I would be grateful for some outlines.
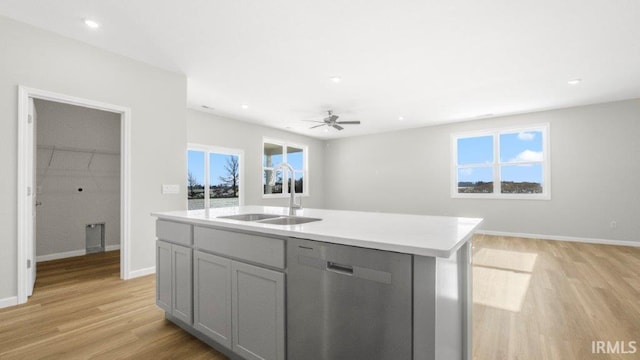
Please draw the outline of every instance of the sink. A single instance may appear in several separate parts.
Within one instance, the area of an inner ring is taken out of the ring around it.
[[[244,221],[255,221],[269,219],[279,218],[281,215],[264,214],[260,213],[256,213],[252,214],[243,214],[224,216],[219,216],[216,218]]]
[[[263,220],[259,222],[264,224],[283,225],[294,225],[301,224],[323,220],[319,218],[299,217],[278,217],[276,218]]]
[[[233,220],[253,222],[257,222],[266,224],[281,225],[294,225],[307,223],[321,220],[323,219],[316,218],[293,216],[288,216],[268,214],[258,213],[253,213],[251,214],[243,214],[223,216],[219,216],[216,218],[223,219],[228,219]]]

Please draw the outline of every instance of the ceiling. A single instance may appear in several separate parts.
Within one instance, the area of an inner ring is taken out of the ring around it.
[[[0,14],[163,68],[185,74],[188,79],[188,103],[191,108],[320,138],[344,137],[459,121],[640,97],[640,0],[487,0],[394,0],[311,1],[307,0],[142,0],[120,1],[81,0],[48,1],[28,0],[0,0]],[[330,108],[345,121],[361,120],[363,125],[346,125],[343,131],[307,128],[315,124],[301,120],[320,120]],[[86,17],[103,25],[92,31],[83,24]],[[566,82],[578,78],[584,81],[573,86]],[[338,84],[330,79],[337,76],[343,80]]]

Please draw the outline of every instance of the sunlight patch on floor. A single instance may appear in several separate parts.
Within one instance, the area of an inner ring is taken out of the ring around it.
[[[515,312],[520,311],[529,287],[531,277],[537,258],[537,254],[533,253],[521,252],[487,248],[482,248],[473,257],[473,303]]]
[[[529,274],[491,268],[474,266],[473,271],[473,303],[515,312],[520,311],[529,286],[531,275]]]
[[[474,266],[482,266],[486,267],[497,268],[530,273],[532,272],[536,262],[537,254],[533,253],[521,252],[487,248],[482,248],[474,255],[473,260]]]

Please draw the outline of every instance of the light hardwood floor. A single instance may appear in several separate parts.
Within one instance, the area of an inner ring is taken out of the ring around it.
[[[163,311],[155,306],[155,279],[153,275],[126,281],[119,280],[119,251],[115,251],[72,258],[39,263],[36,287],[27,304],[0,310],[0,359],[212,359],[221,360],[226,358],[211,348],[164,319]]]
[[[490,360],[511,359],[557,359],[562,360],[609,359],[640,360],[640,248],[476,235],[474,239],[474,268],[473,349],[474,359]],[[634,354],[592,354],[592,340],[611,341],[637,341],[638,352]]]
[[[621,359],[625,360],[640,359],[640,248],[610,246],[487,236],[475,236],[474,263],[474,359],[483,360],[516,359]],[[38,279],[34,294],[27,304],[0,310],[0,359],[227,359],[225,357],[164,319],[162,311],[154,305],[155,285],[154,275],[126,281],[119,280],[119,252],[110,252],[47,262],[38,264]],[[639,353],[623,355],[591,354],[591,340],[638,341]]]

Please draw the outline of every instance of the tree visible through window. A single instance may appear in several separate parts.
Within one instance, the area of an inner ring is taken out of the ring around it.
[[[512,130],[496,131],[453,136],[454,154],[454,182],[451,196],[458,197],[530,198],[549,198],[550,194],[549,188],[548,139],[548,124],[534,127]]]
[[[188,196],[188,206],[189,210],[206,208],[239,206],[242,192],[241,185],[241,151],[227,149],[209,148],[201,146],[195,146],[188,150],[188,172],[187,176]]]

